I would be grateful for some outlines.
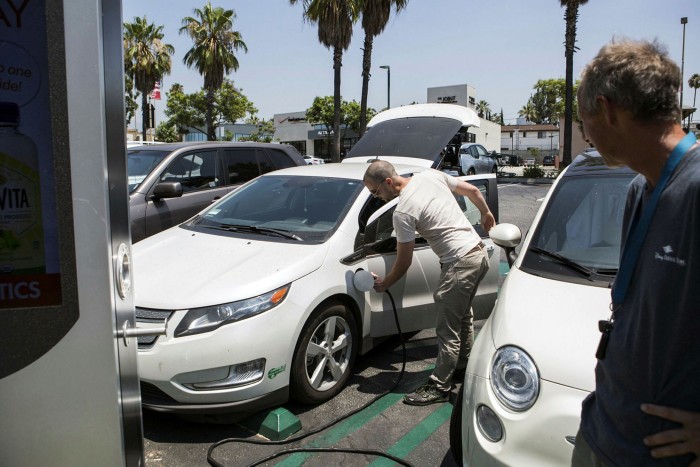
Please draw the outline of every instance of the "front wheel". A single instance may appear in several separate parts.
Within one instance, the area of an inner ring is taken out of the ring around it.
[[[340,303],[331,303],[316,311],[304,327],[294,355],[291,377],[291,393],[293,398],[302,403],[309,404],[317,404],[327,401],[339,393],[345,385],[351,373],[359,344],[355,319],[351,311]]]
[[[467,174],[468,175],[475,175],[475,169],[473,168],[469,168]]]

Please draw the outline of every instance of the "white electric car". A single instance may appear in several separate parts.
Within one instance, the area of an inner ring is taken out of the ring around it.
[[[397,200],[387,203],[372,197],[361,181],[369,162],[378,157],[393,162],[399,173],[407,176],[439,165],[441,152],[448,142],[479,120],[469,108],[428,104],[392,109],[374,117],[369,131],[341,163],[295,167],[267,173],[245,184],[187,222],[134,244],[133,271],[137,326],[142,328],[166,326],[165,336],[139,338],[139,371],[144,407],[155,410],[191,414],[226,412],[247,412],[282,403],[291,395],[304,403],[319,403],[338,394],[351,374],[355,357],[370,350],[381,337],[397,333],[390,301],[385,294],[358,291],[352,284],[355,271],[366,270],[385,276],[395,260],[396,243],[391,218]],[[406,276],[391,288],[404,332],[434,327],[433,294],[441,272],[438,259],[426,243],[418,238],[413,262]],[[473,304],[476,317],[485,317],[491,312],[497,293],[499,255],[479,224],[481,215],[466,197],[457,196],[458,202],[487,245],[492,265]],[[494,215],[498,215],[497,185],[494,174],[463,177],[480,188]]]
[[[536,467],[570,465],[575,438],[579,425],[582,400],[595,388],[595,354],[600,335],[597,321],[609,318],[610,286],[617,272],[620,249],[622,219],[629,184],[635,175],[629,168],[609,169],[597,153],[588,153],[580,156],[565,170],[552,187],[537,214],[499,294],[496,306],[477,337],[470,357],[465,380],[452,414],[450,438],[452,452],[463,466],[493,466],[508,465]],[[520,231],[498,226],[490,232],[493,243],[505,247],[512,262],[515,248],[520,243]]]

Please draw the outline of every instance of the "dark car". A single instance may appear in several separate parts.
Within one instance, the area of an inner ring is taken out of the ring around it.
[[[550,155],[546,155],[548,156],[544,156],[543,159],[542,165],[545,166],[553,166],[555,165],[554,156]]]
[[[293,146],[273,143],[198,142],[165,144],[132,147],[128,149],[128,183],[132,242],[136,242],[170,227],[185,221],[238,186],[262,174],[283,168],[307,165],[300,153]]]

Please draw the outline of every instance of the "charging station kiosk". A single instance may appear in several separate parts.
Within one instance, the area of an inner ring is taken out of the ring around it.
[[[102,466],[143,464],[143,441],[131,277],[125,135],[121,1],[117,0],[0,0],[0,324],[0,465]]]

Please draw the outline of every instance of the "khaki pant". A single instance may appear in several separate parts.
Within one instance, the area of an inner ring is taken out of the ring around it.
[[[462,368],[466,367],[473,343],[473,329],[471,304],[480,282],[486,274],[489,268],[488,256],[483,245],[483,243],[461,258],[453,262],[442,264],[440,280],[438,287],[434,295],[437,309],[436,332],[438,343],[438,352],[435,369],[429,379],[442,391],[449,391],[452,387],[452,376],[456,368]]]
[[[604,467],[604,465],[592,450],[579,430],[576,436],[575,446],[573,451],[571,463],[572,467]]]

